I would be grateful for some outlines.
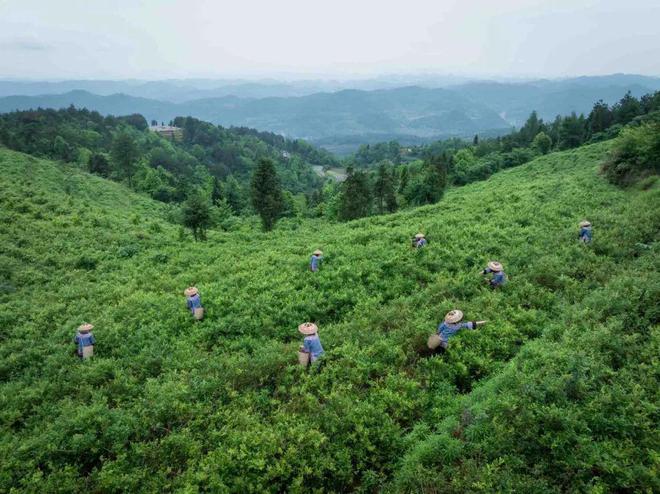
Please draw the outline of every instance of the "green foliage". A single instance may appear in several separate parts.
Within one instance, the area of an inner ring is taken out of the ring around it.
[[[341,220],[346,221],[359,218],[366,216],[370,213],[372,197],[369,181],[366,173],[349,168],[347,171],[347,177],[345,181],[342,185],[338,215]]]
[[[182,222],[184,226],[190,229],[195,240],[206,240],[206,231],[212,224],[212,219],[210,207],[206,200],[198,194],[193,194],[186,200],[182,206]]]
[[[271,230],[277,220],[284,211],[285,204],[279,179],[276,172],[273,162],[267,159],[262,159],[251,180],[251,200],[254,208],[261,218],[262,226],[265,231]]]
[[[394,178],[388,167],[387,163],[382,163],[379,167],[373,188],[376,207],[379,214],[382,214],[386,212],[394,212],[398,208],[395,192]]]
[[[535,136],[532,142],[532,148],[542,155],[547,154],[550,150],[552,146],[552,140],[545,132],[541,131]]]
[[[127,132],[120,132],[113,140],[111,154],[113,162],[124,178],[128,179],[129,186],[132,186],[132,180],[137,168],[137,161],[139,158],[139,150],[133,138]]]
[[[450,189],[438,204],[337,225],[309,219],[262,235],[246,222],[231,232],[208,230],[209,242],[178,242],[179,226],[167,222],[169,207],[82,171],[3,149],[0,157],[0,492],[658,492],[657,470],[658,350],[658,242],[660,190],[614,188],[594,172],[612,145],[608,142],[545,156],[462,188]],[[461,307],[469,318],[489,319],[483,329],[456,334],[445,355],[425,358],[424,345],[447,309]],[[317,320],[326,354],[320,371],[307,373],[296,365],[299,322]],[[72,354],[71,339],[83,319],[95,323],[95,358],[81,363]],[[480,272],[489,258],[503,261],[510,282],[499,292],[482,285]],[[181,291],[192,283],[200,288],[207,315],[203,322],[192,321]],[[597,228],[593,244],[587,248],[575,241],[576,223],[586,216]],[[327,259],[322,270],[313,276],[307,271],[308,253],[321,245]],[[410,251],[408,239],[421,228],[433,240],[423,252]]]
[[[631,127],[624,129],[603,166],[603,171],[610,182],[620,185],[628,185],[642,178],[660,173],[660,122],[639,125],[639,127]]]

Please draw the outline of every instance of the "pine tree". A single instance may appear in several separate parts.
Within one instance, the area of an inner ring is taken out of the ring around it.
[[[417,199],[420,204],[432,204],[437,202],[443,197],[447,182],[447,159],[445,155],[438,155],[431,158],[424,163],[424,168],[422,186],[420,192],[421,196]]]
[[[601,100],[595,103],[587,119],[587,124],[588,132],[590,136],[594,134],[605,130],[612,125],[614,117],[608,105]]]
[[[401,170],[398,191],[401,194],[403,194],[409,182],[409,176],[408,167],[406,166]]]
[[[213,177],[213,181],[211,195],[211,201],[213,205],[218,206],[223,198],[222,190],[220,182],[217,177]]]
[[[132,178],[136,170],[137,165],[137,161],[139,157],[139,151],[137,145],[131,136],[125,132],[121,132],[113,140],[111,152],[112,159],[115,165],[122,175],[128,179],[129,185],[132,188]]]
[[[393,178],[388,170],[386,165],[383,163],[379,166],[374,186],[374,198],[376,202],[376,206],[379,214],[382,214],[386,211],[391,212],[395,211],[397,207],[395,194],[394,193],[394,187]]]
[[[273,162],[269,159],[261,159],[258,167],[254,173],[251,183],[251,195],[252,203],[255,209],[260,216],[262,221],[263,229],[267,231],[271,230],[284,209],[284,200],[279,178],[278,177]]]
[[[347,171],[347,177],[342,186],[339,208],[339,219],[346,221],[366,216],[369,214],[371,206],[371,194],[366,174],[354,171],[350,166]]]
[[[191,229],[195,240],[206,240],[206,231],[211,225],[211,213],[209,205],[199,194],[192,194],[183,205],[183,222],[184,226]]]

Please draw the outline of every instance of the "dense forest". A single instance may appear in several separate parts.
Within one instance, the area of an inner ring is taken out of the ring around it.
[[[287,197],[293,203],[293,195],[302,195],[317,189],[322,182],[311,166],[331,166],[339,164],[333,156],[302,141],[285,139],[278,135],[242,128],[223,128],[192,118],[178,118],[172,123],[183,129],[181,140],[164,138],[148,130],[148,124],[142,116],[136,114],[124,117],[102,116],[96,112],[71,107],[64,110],[40,109],[32,111],[14,112],[0,115],[0,143],[10,148],[34,155],[78,164],[97,175],[129,183],[134,190],[147,193],[152,197],[163,202],[180,202],[201,191],[208,200],[216,203],[225,200],[235,215],[249,208],[248,181],[260,159],[267,158],[275,162],[283,187],[289,193]]]
[[[268,214],[276,220],[285,217],[321,217],[327,220],[348,220],[438,202],[447,186],[459,186],[487,178],[497,171],[517,166],[555,150],[564,150],[617,137],[625,125],[649,125],[660,120],[660,91],[637,98],[628,93],[612,106],[598,100],[587,116],[573,114],[545,123],[534,111],[519,130],[494,138],[481,138],[477,135],[470,141],[455,138],[418,146],[402,146],[397,141],[361,146],[355,154],[341,161],[326,151],[299,140],[291,140],[275,134],[242,127],[228,129],[189,117],[178,117],[169,123],[182,129],[182,139],[167,139],[150,132],[143,116],[107,117],[82,109],[24,111],[0,115],[0,142],[9,148],[40,156],[79,164],[93,173],[128,183],[133,188],[163,202],[185,203],[171,214],[200,234],[195,237],[202,239],[206,227],[234,228],[243,219],[258,212],[254,205],[252,177],[263,159],[273,162],[277,175],[276,187],[283,190],[282,202]],[[343,182],[320,177],[318,171],[346,166],[346,178]],[[193,210],[201,210],[201,218],[182,219]],[[627,174],[619,167],[618,175]]]
[[[167,205],[131,191],[126,186],[85,172],[79,168],[0,148],[0,492],[18,492],[655,492],[660,490],[657,473],[658,421],[658,242],[660,199],[656,175],[620,188],[599,172],[605,162],[619,171],[633,145],[656,149],[641,125],[629,127],[618,139],[547,154],[478,182],[448,190],[437,204],[336,225],[315,219],[284,220],[271,232],[261,234],[252,218],[228,232],[209,229],[207,242],[196,242],[169,221]],[[429,358],[425,342],[446,312],[460,307],[470,319],[487,319],[482,329],[456,334],[445,354]],[[307,372],[297,364],[298,323],[316,321],[326,352],[322,366]],[[81,363],[74,354],[72,338],[82,320],[95,324],[95,357]],[[481,268],[493,257],[504,263],[510,282],[495,292],[481,282]],[[186,309],[182,289],[193,284],[201,290],[206,319],[196,323]],[[577,243],[577,223],[587,217],[595,227],[593,245]],[[319,273],[308,272],[308,254],[321,247],[325,258]],[[410,236],[420,230],[428,234],[429,247],[418,251],[409,248]]]

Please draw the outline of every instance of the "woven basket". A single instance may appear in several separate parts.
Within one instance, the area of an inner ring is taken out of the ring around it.
[[[428,339],[427,344],[428,348],[433,350],[439,347],[441,343],[441,339],[439,335],[437,334],[432,334]]]
[[[204,316],[204,309],[201,307],[194,309],[194,318],[197,320],[202,320]]]
[[[91,358],[93,355],[93,349],[94,349],[93,345],[89,345],[91,346],[84,346],[82,350],[82,358],[84,359]]]
[[[299,351],[298,354],[298,360],[300,364],[301,365],[305,367],[309,365],[310,359],[310,353],[306,352]]]

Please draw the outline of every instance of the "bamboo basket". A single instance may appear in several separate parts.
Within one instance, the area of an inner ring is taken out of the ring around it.
[[[195,308],[194,311],[193,315],[196,320],[202,320],[204,316],[204,309],[201,307],[197,308]]]
[[[298,360],[300,364],[304,367],[308,366],[310,361],[310,353],[301,351],[299,351],[298,354]]]
[[[91,358],[93,355],[93,345],[89,345],[91,346],[84,346],[82,350],[82,358],[84,359]]]
[[[437,334],[432,334],[428,339],[427,344],[428,348],[432,350],[434,350],[439,347],[441,343],[441,339],[439,335]]]

